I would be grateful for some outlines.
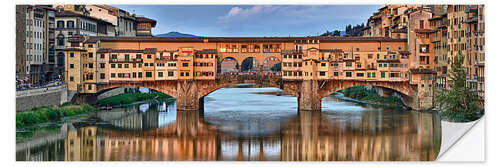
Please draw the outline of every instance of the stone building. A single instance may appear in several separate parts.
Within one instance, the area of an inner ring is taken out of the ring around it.
[[[47,6],[39,5],[17,5],[16,8],[16,80],[19,83],[26,83],[37,84],[48,80],[52,75],[48,75],[53,64],[54,48],[53,49],[54,39],[53,33],[54,29],[54,9]]]

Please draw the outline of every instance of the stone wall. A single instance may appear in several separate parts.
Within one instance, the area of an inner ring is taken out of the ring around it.
[[[16,91],[16,111],[28,110],[37,107],[60,105],[68,101],[67,92],[67,86],[65,85],[58,86],[45,88],[32,89],[28,90]]]

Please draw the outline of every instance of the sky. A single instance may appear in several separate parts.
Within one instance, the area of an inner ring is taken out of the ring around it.
[[[336,29],[343,31],[346,25],[350,24],[354,25],[364,23],[366,24],[367,19],[383,5],[112,5],[140,16],[143,16],[157,20],[157,24],[153,31],[153,35],[174,31],[201,36],[232,36],[236,37],[251,36],[299,36],[320,35],[328,30],[332,31]]]

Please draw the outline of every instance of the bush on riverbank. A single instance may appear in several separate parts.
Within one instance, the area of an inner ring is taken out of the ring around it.
[[[17,113],[16,116],[16,127],[19,128],[47,122],[52,122],[59,121],[62,117],[69,116],[98,111],[96,108],[91,106],[87,104],[85,104],[78,106],[72,105],[68,105],[56,107],[51,107],[35,108],[31,110]]]
[[[361,86],[355,86],[357,87],[352,87],[339,91],[340,92],[344,94],[344,96],[359,100],[388,104],[403,105],[403,103],[401,99],[397,97],[394,96],[384,97],[379,96],[377,92],[374,90],[369,90]]]
[[[152,93],[125,93],[118,95],[98,100],[97,105],[102,106],[108,105],[113,106],[123,104],[130,104],[139,101],[149,100],[154,99],[158,99],[171,98],[171,96],[165,94],[160,92],[156,92]]]

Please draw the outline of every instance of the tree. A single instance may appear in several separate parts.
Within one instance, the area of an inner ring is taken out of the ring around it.
[[[338,30],[334,30],[332,37],[333,36],[341,36],[341,32]]]
[[[450,83],[449,88],[438,91],[436,98],[437,107],[440,109],[440,114],[442,118],[452,121],[457,122],[466,122],[475,120],[479,118],[484,114],[484,110],[479,107],[477,93],[466,85],[466,79],[467,74],[465,69],[463,65],[464,59],[460,51],[457,57],[453,61],[452,67],[448,76],[451,80],[448,82]]]

